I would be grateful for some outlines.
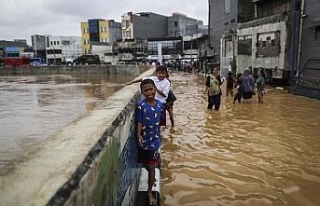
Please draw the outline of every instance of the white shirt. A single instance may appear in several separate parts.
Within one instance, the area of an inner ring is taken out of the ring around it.
[[[170,89],[170,81],[168,79],[164,78],[163,80],[158,80],[160,79],[156,76],[152,76],[143,78],[144,79],[149,78],[147,79],[152,79],[154,82],[157,88],[158,89],[162,91],[162,92],[167,96],[165,97],[161,95],[157,92],[155,96],[155,100],[156,99],[162,102],[163,103],[167,102],[166,101],[166,97],[167,99]]]

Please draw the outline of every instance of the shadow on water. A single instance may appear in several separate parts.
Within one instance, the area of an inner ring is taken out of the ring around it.
[[[167,127],[163,131],[162,162],[162,205],[178,206],[233,205],[237,206],[246,205],[287,205],[294,206],[319,205],[320,201],[319,191],[320,187],[320,101],[289,94],[271,87],[267,88],[266,104],[258,104],[256,95],[252,104],[233,105],[231,97],[223,95],[221,111],[211,111],[206,109],[207,101],[204,97],[204,77],[182,75],[172,75],[173,88],[178,99],[175,103],[174,109],[176,124],[174,128]]]
[[[95,74],[79,74],[75,76],[71,75],[8,76],[0,76],[0,143],[0,174],[4,172],[5,166],[12,161],[26,154],[35,148],[48,137],[74,120],[86,112],[92,110],[103,101],[125,85],[124,83],[135,78],[131,75],[111,74],[107,75]]]

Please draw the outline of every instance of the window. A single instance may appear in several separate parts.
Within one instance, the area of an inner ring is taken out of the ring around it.
[[[286,12],[290,11],[290,4],[284,4],[282,7],[282,12]]]
[[[225,13],[227,13],[231,12],[231,0],[225,0]]]
[[[280,33],[279,31],[275,31],[273,32],[257,34],[257,57],[271,57],[278,56],[280,53],[281,52],[280,47]]]
[[[83,33],[86,33],[86,28],[83,28]]]
[[[266,41],[262,41],[262,47],[266,47]]]
[[[174,23],[175,28],[176,27],[178,26],[178,22],[176,20]]]
[[[57,45],[59,45],[59,41],[57,41]]]
[[[47,48],[48,46],[49,48],[50,44],[49,37],[46,37]]]
[[[248,35],[244,36],[238,36],[238,55],[244,55],[251,56],[252,54],[252,37],[251,35]]]

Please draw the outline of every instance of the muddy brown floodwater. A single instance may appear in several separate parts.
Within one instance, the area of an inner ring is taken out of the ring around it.
[[[252,104],[233,105],[231,97],[227,98],[223,95],[220,111],[210,111],[206,109],[207,101],[203,98],[204,84],[204,78],[185,74],[172,75],[172,86],[178,99],[174,106],[176,124],[174,128],[167,127],[163,129],[162,164],[162,178],[161,183],[162,205],[171,206],[211,206],[215,205],[238,206],[262,206],[266,205],[279,206],[320,206],[320,101],[289,94],[285,91],[269,87],[265,98],[266,104],[258,104],[256,95]]]
[[[125,85],[126,82],[132,80],[135,76],[131,75],[113,74],[104,75],[98,74],[78,74],[76,75],[55,75],[23,76],[0,76],[0,175],[8,169],[7,165],[18,159],[33,150],[47,138],[86,112],[92,110],[103,101]]]

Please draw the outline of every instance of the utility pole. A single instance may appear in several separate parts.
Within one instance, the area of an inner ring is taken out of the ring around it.
[[[293,90],[293,75],[296,68],[296,2],[297,1],[293,0],[291,2],[291,23],[291,40],[290,65],[290,91],[292,94]]]

